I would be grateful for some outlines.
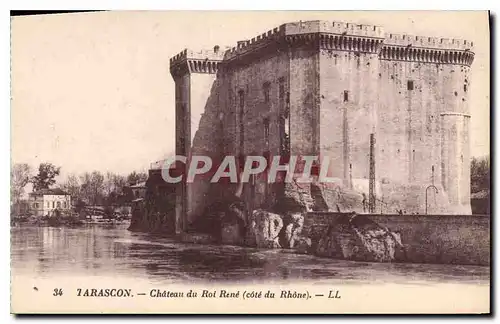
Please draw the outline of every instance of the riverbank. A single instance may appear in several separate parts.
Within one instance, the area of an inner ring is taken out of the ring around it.
[[[239,227],[230,224],[222,228],[220,237],[207,233],[183,232],[173,236],[175,240],[186,243],[242,246],[263,249],[282,249],[290,253],[307,254],[328,258],[370,262],[382,262],[471,265],[490,266],[490,218],[486,216],[458,215],[361,215],[325,212],[312,212],[307,214],[302,226],[297,221],[296,240],[299,244],[287,245],[279,238],[285,234],[287,226],[279,225],[268,217],[272,213],[266,213],[262,220],[257,219],[254,228],[247,228],[245,237],[241,237]],[[268,245],[256,244],[255,239],[260,234],[267,237],[267,242],[274,243]],[[270,230],[274,226],[279,228]]]
[[[19,218],[11,220],[11,226],[41,226],[64,227],[76,227],[90,225],[126,225],[130,224],[130,220],[126,219],[82,219],[74,217],[58,217],[60,218],[52,217],[33,217],[31,218]]]

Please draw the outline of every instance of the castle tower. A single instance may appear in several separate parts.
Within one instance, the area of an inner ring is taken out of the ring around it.
[[[444,101],[443,110],[440,114],[441,124],[441,160],[442,186],[447,194],[451,207],[451,212],[455,214],[471,214],[470,195],[470,139],[469,134],[470,128],[469,124],[470,118],[469,98],[470,76],[470,66],[473,62],[474,54],[471,50],[473,46],[472,42],[442,39],[441,43],[447,48],[441,54],[442,68],[447,77],[443,79],[443,97]]]
[[[368,196],[370,173],[370,137],[377,138],[378,90],[379,61],[378,56],[384,37],[383,29],[378,26],[365,25],[337,22],[320,22],[320,38],[318,54],[319,58],[319,100],[320,104],[318,124],[319,128],[319,150],[320,156],[329,158],[329,176],[342,179],[344,186],[364,193]]]
[[[218,152],[217,147],[214,143],[220,142],[219,126],[219,92],[216,77],[223,55],[217,46],[211,51],[194,52],[186,50],[170,59],[170,71],[175,83],[176,138],[176,155],[186,156],[189,160],[192,156],[201,155],[208,156],[216,160]],[[203,212],[209,189],[209,179],[198,177],[192,182],[186,183],[187,167],[184,168],[184,179],[178,187],[176,203],[176,233],[187,229],[194,220],[195,216]]]
[[[328,21],[301,21],[285,24],[251,39],[238,42],[237,46],[223,52],[217,49],[196,53],[186,50],[170,60],[171,72],[176,84],[176,152],[180,155],[208,155],[214,160],[225,155],[242,156],[269,154],[273,156],[288,154],[296,156],[315,155],[329,158],[328,176],[340,179],[343,187],[359,197],[368,198],[371,211],[390,213],[402,210],[407,213],[470,214],[470,154],[468,93],[470,85],[470,66],[473,60],[472,44],[468,41],[386,33],[381,27]],[[193,183],[183,184],[179,190],[177,209],[178,229],[184,228],[198,216],[211,200],[212,187],[206,179],[198,179]],[[265,178],[256,175],[241,197],[253,208],[266,205],[280,188],[268,184]],[[433,204],[425,206],[429,186],[436,186],[428,199]]]
[[[400,206],[411,212],[423,213],[425,209],[426,188],[431,185],[435,185],[439,193],[432,192],[434,204],[428,207],[433,213],[455,213],[470,214],[470,164],[468,119],[469,119],[468,99],[469,67],[473,60],[472,43],[461,40],[451,40],[440,38],[407,35],[387,34],[380,55],[381,68],[380,81],[380,92],[385,94],[380,99],[379,130],[382,139],[379,165],[381,176],[386,182],[387,196],[400,191],[401,200],[407,201],[406,207]]]

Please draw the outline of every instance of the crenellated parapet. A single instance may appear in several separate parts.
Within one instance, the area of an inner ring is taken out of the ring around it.
[[[317,33],[335,34],[336,35],[351,36],[373,38],[384,38],[384,32],[383,28],[379,26],[339,22],[323,21],[307,21],[305,22],[295,22],[282,25],[281,27],[286,35],[295,35]]]
[[[181,76],[187,73],[207,73],[214,74],[218,71],[224,56],[224,52],[216,45],[212,51],[206,50],[199,51],[197,52],[186,49],[181,52],[170,59],[170,71],[173,77]]]
[[[329,49],[348,51],[369,52],[374,53],[378,51],[384,38],[383,28],[378,26],[326,21],[301,21],[299,22],[287,23],[268,31],[249,40],[238,42],[238,45],[228,50],[225,55],[225,60],[230,61],[244,57],[248,54],[258,52],[264,49],[270,49],[308,46],[312,46]]]
[[[385,39],[380,54],[380,59],[385,60],[391,60],[408,61],[443,64],[453,64],[470,66],[474,60],[473,43],[465,40],[430,37],[407,35],[389,34]]]
[[[446,64],[453,64],[470,66],[474,60],[473,43],[465,40],[418,36],[402,34],[386,34],[381,26],[317,20],[319,21],[303,21],[287,23],[248,40],[239,41],[236,46],[222,50],[217,46],[212,50],[195,52],[186,49],[170,59],[170,71],[174,77],[188,73],[217,73],[222,64],[228,64],[239,61],[244,63],[267,54],[296,47],[308,47],[322,49],[362,53],[379,54],[380,60],[390,60]]]
[[[350,51],[366,53],[378,53],[383,43],[383,39],[375,38],[356,37],[348,36],[341,36],[330,34],[320,34],[320,48],[325,49],[337,50],[342,51]]]
[[[283,39],[283,36],[286,34],[282,24],[281,26],[268,31],[249,40],[239,41],[237,46],[231,48],[227,50],[223,58],[228,61],[235,59],[235,58],[243,56],[248,53],[257,51],[260,49],[265,48],[272,43],[276,43]]]

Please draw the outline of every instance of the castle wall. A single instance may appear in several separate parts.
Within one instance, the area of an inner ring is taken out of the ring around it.
[[[269,149],[274,154],[279,154],[279,147],[278,126],[280,98],[278,93],[279,89],[279,78],[288,79],[288,74],[287,53],[270,57],[260,60],[249,65],[238,66],[228,72],[226,76],[228,84],[230,84],[231,90],[228,95],[232,97],[231,114],[232,119],[231,123],[233,127],[228,127],[228,138],[233,140],[232,147],[236,149],[231,153],[242,153],[246,155],[255,153],[262,154]],[[264,121],[269,119],[269,146],[266,145]],[[240,90],[243,94],[243,115],[239,114],[240,104]],[[244,144],[242,148],[239,144],[239,132],[244,131]],[[269,99],[266,103],[265,94],[265,84],[268,84]],[[241,121],[244,125],[241,129]],[[239,119],[243,116],[243,120]]]
[[[171,60],[171,70],[176,82],[176,153],[184,155],[209,155],[216,164],[225,156],[280,155],[289,150],[292,155],[317,155],[330,158],[328,176],[342,179],[343,185],[357,193],[368,194],[370,171],[370,133],[374,135],[376,211],[395,212],[400,209],[408,213],[470,214],[470,173],[468,89],[470,85],[469,72],[474,55],[470,50],[472,43],[464,41],[390,34],[375,26],[313,21],[285,24],[225,51],[199,52],[183,51]],[[184,228],[202,214],[208,203],[214,200],[214,194],[233,195],[237,187],[232,184],[210,184],[208,177],[196,179],[195,183],[179,186],[177,209],[179,228]],[[244,185],[243,198],[251,209],[271,205],[280,187],[267,184],[266,175],[259,175]]]
[[[470,158],[468,144],[468,139],[469,117],[459,114],[446,113],[442,115],[442,165],[443,179],[442,186],[448,196],[448,199],[451,205],[451,214],[471,213],[470,196],[470,170],[468,161]]]
[[[194,221],[197,216],[203,213],[207,203],[210,199],[209,195],[210,187],[209,178],[201,176],[195,177],[194,181],[186,181],[191,157],[197,155],[208,156],[215,160],[220,154],[220,147],[214,143],[221,143],[221,135],[219,115],[219,100],[220,86],[216,76],[218,65],[217,59],[221,57],[221,53],[215,51],[195,53],[186,50],[171,59],[171,73],[175,81],[176,115],[176,154],[188,157],[187,164],[184,168],[184,179],[177,188],[176,213],[176,232],[186,230]],[[191,56],[199,56],[192,60]]]
[[[405,248],[404,262],[417,263],[486,265],[490,265],[490,217],[486,216],[430,214],[428,215],[404,215],[390,214],[380,215],[375,214],[358,216],[374,222],[400,235],[401,241]],[[330,224],[334,224],[343,215],[336,213],[308,213],[305,217],[304,228],[302,233],[311,237],[313,247]]]
[[[190,150],[190,156],[206,156],[211,158],[215,164],[221,153],[221,149],[220,145],[222,138],[221,133],[220,108],[219,104],[220,86],[215,73],[192,73],[190,77],[191,136],[192,144]],[[202,215],[211,199],[210,192],[211,185],[209,176],[205,175],[197,175],[192,182],[187,182],[187,195],[186,218],[187,224],[192,224],[198,216]]]
[[[295,48],[290,50],[290,71],[289,86],[290,124],[293,125],[290,129],[290,147],[292,155],[317,155],[319,152],[319,133],[317,128],[317,124],[319,120],[319,54],[316,49],[304,48]]]
[[[263,156],[267,152],[272,156],[280,156],[280,114],[286,99],[285,95],[288,91],[288,73],[289,69],[288,52],[279,52],[278,54],[265,56],[249,64],[229,66],[224,76],[224,81],[227,101],[224,126],[226,155],[241,156],[254,155]],[[244,185],[244,199],[250,203],[252,207],[257,208],[271,200],[274,193],[273,186],[267,184],[265,173],[257,176],[249,183]],[[284,93],[280,93],[280,84]],[[234,185],[227,190],[234,190]]]
[[[175,93],[176,125],[176,155],[180,155],[187,156],[191,141],[191,130],[190,107],[190,75],[186,73],[177,77],[175,81]],[[181,182],[181,184],[176,187],[176,202],[175,207],[176,211],[175,224],[177,233],[181,232],[184,227],[184,217],[186,210],[187,203],[186,186],[186,182]]]
[[[436,50],[439,46],[450,45],[448,40],[432,38],[389,34],[380,55],[380,93],[385,93],[380,98],[378,130],[379,145],[378,172],[383,184],[383,196],[387,197],[387,203],[398,209],[402,209],[409,213],[425,213],[426,209],[425,197],[428,186],[433,185],[438,189],[437,194],[431,187],[428,194],[427,212],[448,213],[456,213],[459,198],[449,198],[449,188],[445,185],[452,182],[469,187],[469,150],[468,127],[464,127],[462,134],[452,139],[444,127],[452,127],[442,119],[447,112],[468,113],[466,87],[464,87],[468,67],[464,66],[465,61],[444,58],[445,52]],[[448,153],[458,158],[451,142],[460,146],[466,159],[463,164],[455,163],[450,167]],[[468,196],[467,189],[455,189],[463,196]],[[459,213],[470,213],[470,208],[458,208]],[[404,44],[421,45],[425,48],[413,48]],[[451,167],[456,174],[445,171]],[[451,45],[457,48],[458,44],[453,40]],[[452,193],[456,197],[460,194]],[[406,202],[402,204],[397,200]]]
[[[330,160],[330,176],[337,177],[343,179],[344,185],[351,188],[359,186],[361,190],[368,189],[369,169],[370,134],[376,132],[376,128],[378,104],[377,78],[379,67],[378,57],[376,53],[372,53],[344,51],[320,50],[320,83],[321,103],[319,124],[320,134],[320,148],[321,156],[328,156]]]
[[[441,138],[441,131],[440,114],[443,108],[442,88],[440,67],[435,64],[408,61],[390,60],[381,60],[381,73],[380,82],[381,92],[388,95],[380,99],[380,106],[378,134],[379,142],[378,172],[384,184],[385,192],[384,196],[388,197],[388,203],[399,209],[403,209],[408,213],[425,213],[425,192],[428,185],[436,185],[441,197],[443,193],[440,187],[441,171],[441,156],[440,152]],[[406,204],[394,204],[390,196],[406,201]],[[406,192],[402,195],[397,195],[396,191]],[[435,212],[446,212],[445,208]],[[441,199],[441,204],[446,204],[445,200]],[[402,190],[403,185],[408,188]],[[436,198],[432,192],[432,199]]]
[[[451,213],[455,214],[464,213],[471,214],[470,195],[470,140],[469,136],[470,128],[469,124],[470,118],[470,112],[468,102],[468,88],[470,84],[469,67],[460,64],[457,62],[443,67],[443,88],[442,90],[444,103],[440,118],[442,127],[441,158],[441,184],[448,196],[448,199],[451,205]]]

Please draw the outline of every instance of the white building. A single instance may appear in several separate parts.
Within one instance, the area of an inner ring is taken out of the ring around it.
[[[58,211],[61,216],[69,215],[69,211],[71,210],[71,196],[67,193],[60,189],[42,189],[29,194],[29,200],[30,206],[34,216],[53,216],[57,214]]]

